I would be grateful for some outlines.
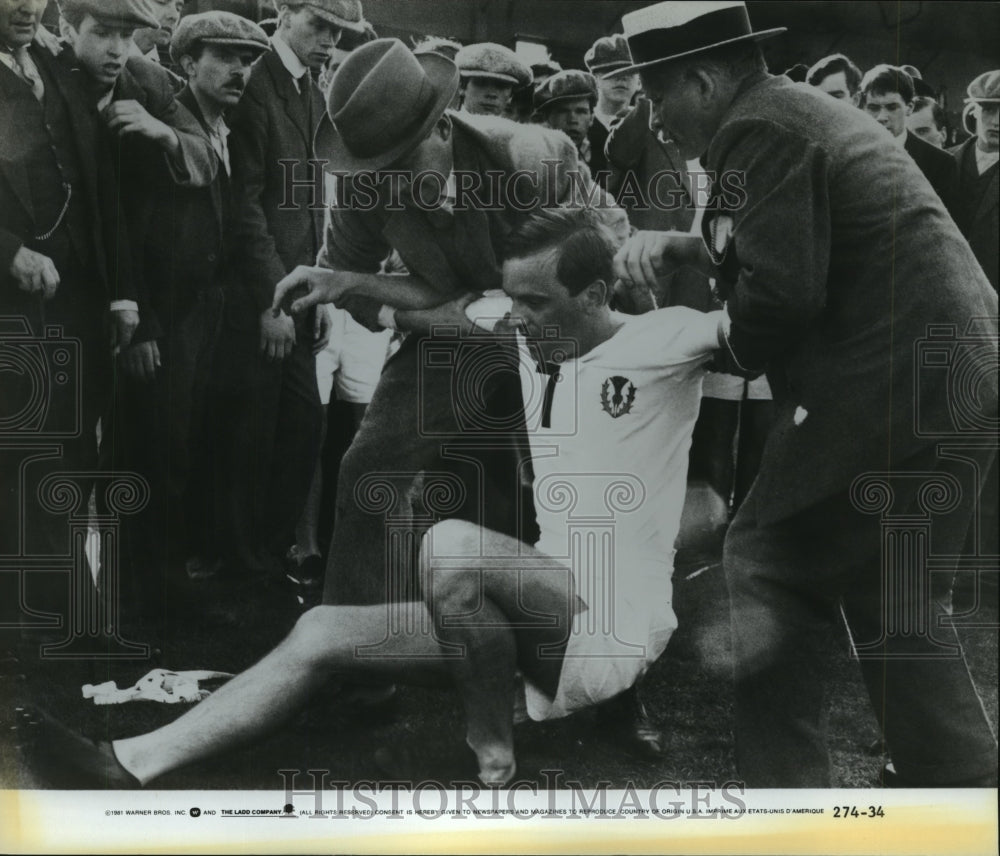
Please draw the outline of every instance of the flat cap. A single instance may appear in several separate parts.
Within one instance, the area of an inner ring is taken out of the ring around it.
[[[159,29],[159,20],[150,0],[60,0],[59,6],[62,13],[75,12],[89,14],[99,21],[121,27]]]
[[[305,5],[322,19],[339,27],[359,33],[364,33],[367,22],[365,21],[360,0],[305,0]]]
[[[619,33],[610,36],[599,38],[590,48],[585,55],[584,60],[589,71],[596,77],[603,77],[609,73],[632,65],[632,59],[625,37]]]
[[[171,59],[176,63],[182,55],[190,54],[195,45],[199,43],[251,48],[261,54],[269,48],[269,39],[262,29],[250,20],[229,12],[215,11],[187,16],[181,19],[172,37],[170,48]]]
[[[592,107],[596,104],[598,97],[596,81],[592,74],[574,69],[569,69],[559,72],[546,80],[534,93],[533,104],[535,110],[540,111],[554,102],[571,99],[588,98]]]
[[[511,50],[505,46],[493,43],[478,43],[463,47],[456,55],[455,62],[459,69],[461,77],[470,77],[493,78],[519,87],[531,85],[533,79],[531,69]]]
[[[984,73],[975,78],[967,88],[967,94],[966,103],[995,103],[1000,102],[1000,70],[993,70]]]

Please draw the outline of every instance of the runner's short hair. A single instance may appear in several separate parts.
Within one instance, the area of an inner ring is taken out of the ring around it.
[[[505,249],[505,259],[522,259],[553,249],[558,249],[557,279],[574,296],[596,280],[602,279],[610,286],[614,283],[613,262],[616,251],[615,241],[610,230],[610,210],[604,211],[590,206],[568,206],[564,207],[541,208],[529,215],[508,238]]]

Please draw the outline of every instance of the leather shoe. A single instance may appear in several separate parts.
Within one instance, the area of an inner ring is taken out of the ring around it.
[[[53,787],[122,790],[141,788],[140,782],[121,765],[110,742],[90,740],[73,731],[40,709],[27,707],[20,710],[16,730],[23,732],[25,739],[19,742],[27,756],[28,766]]]
[[[641,699],[637,684],[628,689],[597,707],[597,723],[602,733],[606,734],[634,756],[644,760],[658,760],[665,757],[667,741],[665,733],[655,725]]]

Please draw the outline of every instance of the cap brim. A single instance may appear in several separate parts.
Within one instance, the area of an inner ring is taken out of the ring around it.
[[[501,73],[478,71],[479,70],[460,70],[460,77],[472,77],[477,78],[492,79],[507,83],[516,86],[523,85],[519,79],[510,75],[506,75]]]
[[[623,62],[602,66],[589,69],[590,73],[596,77],[602,79],[611,76],[616,72],[622,72],[627,68],[631,67],[631,62]]]
[[[748,41],[759,41],[788,32],[786,27],[779,27],[747,34],[708,45],[698,47],[691,50],[650,61],[626,66],[604,75],[605,79],[638,72],[650,67],[717,48]]]
[[[1000,103],[1000,96],[984,97],[973,97],[969,96],[964,99],[964,104],[989,103]]]
[[[312,12],[325,21],[343,29],[347,29],[360,34],[365,32],[365,20],[354,22],[341,18],[333,13],[312,4],[307,4]]]
[[[585,98],[592,102],[592,107],[595,106],[598,98],[592,93],[571,94],[556,96],[533,108],[533,112],[537,114],[549,106],[556,103],[567,100],[577,100]]]
[[[326,110],[314,137],[314,150],[317,158],[327,161],[324,166],[327,172],[345,172],[352,173],[382,169],[412,151],[428,134],[447,109],[458,90],[459,82],[458,68],[449,60],[437,54],[429,53],[416,56],[437,94],[436,99],[424,122],[403,142],[392,148],[373,157],[360,157],[350,153]]]
[[[233,47],[243,47],[252,49],[257,51],[263,53],[269,50],[270,45],[265,45],[257,41],[247,39],[209,38],[204,38],[197,40],[205,44],[215,44]]]

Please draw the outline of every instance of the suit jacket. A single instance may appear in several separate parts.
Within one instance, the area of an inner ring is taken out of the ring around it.
[[[155,162],[147,172],[139,218],[133,231],[142,238],[141,255],[146,286],[145,302],[141,307],[141,322],[134,341],[143,341],[166,334],[173,323],[184,318],[194,305],[199,292],[216,285],[223,285],[227,267],[233,217],[230,180],[223,165],[218,163],[214,180],[204,188],[178,185],[164,162]],[[197,122],[206,136],[209,130],[193,93],[187,88],[178,95],[177,101]]]
[[[453,236],[442,236],[424,213],[412,206],[388,212],[384,198],[373,206],[337,206],[330,210],[319,264],[330,268],[375,273],[392,249],[396,249],[410,273],[439,289],[443,299],[468,291],[500,288],[504,242],[523,215],[511,204],[497,204],[481,210],[469,200],[468,210],[455,213]],[[585,187],[591,186],[585,165],[580,164],[575,146],[565,134],[535,125],[521,125],[503,118],[451,113],[455,173],[472,172],[484,177],[489,170],[508,176],[521,169],[541,177],[537,199],[564,202],[578,187],[569,176],[578,170]],[[379,305],[368,298],[349,298],[343,303],[362,324],[378,330],[377,315]],[[351,197],[350,181],[341,188],[341,201]],[[545,169],[543,161],[558,162],[558,170]]]
[[[906,132],[905,150],[910,154],[941,199],[952,214],[954,210],[958,176],[957,166],[953,157],[946,152],[923,140],[908,130]]]
[[[959,173],[959,180],[954,213],[955,219],[966,238],[994,288],[998,289],[998,269],[1000,265],[1000,253],[998,237],[1000,233],[1000,167],[996,163],[980,176],[976,162],[976,138],[972,138],[961,145],[950,150],[957,162]]]
[[[775,415],[755,487],[762,524],[778,521],[848,488],[860,473],[883,471],[960,428],[953,427],[951,368],[970,358],[995,367],[997,298],[961,233],[913,160],[863,113],[804,84],[762,74],[746,82],[723,119],[706,155],[707,168],[740,180],[719,198],[719,211],[706,212],[705,237],[716,258],[732,321],[730,350],[742,367],[766,370],[775,397]],[[992,381],[978,386],[977,412],[996,414],[995,368]],[[937,362],[920,358],[931,350]]]
[[[588,166],[595,181],[603,188],[607,189],[607,178],[600,176],[601,172],[608,169],[608,162],[605,149],[609,134],[608,130],[599,119],[595,116],[588,131],[588,137],[590,144],[590,158]]]
[[[65,104],[82,172],[82,190],[89,212],[90,237],[93,241],[97,283],[108,303],[117,299],[136,299],[128,242],[118,207],[118,187],[109,150],[102,143],[94,111],[90,109],[78,83],[46,49],[33,45],[30,50],[35,63],[56,83],[55,91],[47,91],[46,98],[61,98]],[[8,272],[16,252],[48,225],[36,223],[28,187],[32,177],[26,174],[18,144],[20,138],[17,129],[19,108],[32,103],[33,95],[15,75],[4,66],[0,70],[0,219],[0,312],[37,318],[38,299],[22,292]]]
[[[230,321],[245,329],[258,325],[259,315],[271,305],[275,285],[298,264],[315,264],[322,237],[323,211],[323,172],[319,165],[312,167],[314,133],[326,107],[317,86],[311,86],[311,103],[308,111],[293,78],[272,49],[255,64],[246,91],[231,120],[230,146],[238,220],[236,225],[241,279],[240,289],[235,289],[228,314]],[[316,183],[298,190],[287,200],[286,180],[306,181],[315,176]]]

